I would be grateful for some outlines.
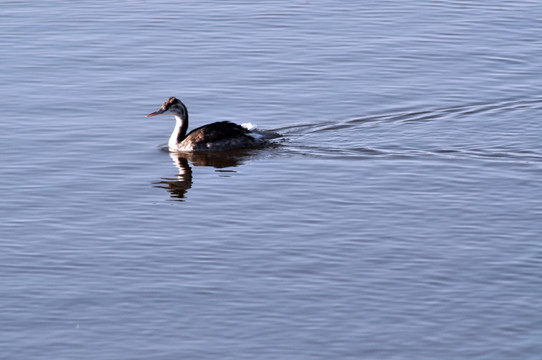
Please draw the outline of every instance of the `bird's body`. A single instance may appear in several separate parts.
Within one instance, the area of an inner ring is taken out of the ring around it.
[[[228,121],[221,121],[202,126],[193,130],[187,134],[188,124],[188,113],[184,104],[179,100],[172,96],[168,101],[164,102],[161,108],[157,111],[146,116],[149,117],[162,114],[167,114],[174,115],[176,119],[176,125],[173,132],[170,137],[168,144],[170,151],[200,151],[205,150],[218,151],[245,148],[255,147],[262,144],[262,140],[258,139],[252,132],[241,126]]]
[[[178,131],[181,127],[177,126],[172,134],[168,143],[169,148],[177,151],[212,150],[217,151],[257,146],[258,144],[255,138],[249,135],[249,131],[245,128],[239,125],[226,121],[221,121],[202,126],[193,130],[184,137],[180,131]]]

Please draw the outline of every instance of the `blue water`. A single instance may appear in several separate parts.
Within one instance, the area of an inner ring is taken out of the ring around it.
[[[331,1],[195,2],[137,1],[92,1],[4,2],[0,27],[1,178],[0,275],[0,359],[539,359],[542,352],[542,185],[542,89],[542,8],[537,1],[416,1],[343,2]],[[192,128],[214,121],[250,122],[284,135],[264,149],[221,154],[170,154],[163,150],[175,121],[169,117],[144,118],[170,96],[178,96],[188,107]]]

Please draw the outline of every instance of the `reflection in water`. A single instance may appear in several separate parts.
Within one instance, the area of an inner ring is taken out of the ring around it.
[[[210,152],[212,151],[193,152],[181,153],[176,154],[172,153],[170,154],[172,158],[176,157],[188,159],[195,166],[211,166],[219,169],[229,167],[235,167],[241,165],[250,158],[255,156],[257,149],[238,149],[238,150]]]
[[[191,153],[187,152],[169,153],[169,154],[179,171],[175,178],[162,178],[158,181],[153,182],[153,187],[166,189],[170,194],[173,200],[183,201],[187,192],[192,186],[192,170],[189,161],[195,166],[210,166],[219,169],[230,167],[235,167],[243,164],[248,159],[254,156],[257,150],[253,149],[242,149],[238,150],[217,152],[201,152]]]
[[[189,164],[187,159],[174,153],[169,153],[179,171],[175,178],[161,178],[161,180],[153,182],[153,187],[166,189],[170,194],[173,200],[183,201],[183,200],[188,189],[190,189],[192,185],[192,170]]]

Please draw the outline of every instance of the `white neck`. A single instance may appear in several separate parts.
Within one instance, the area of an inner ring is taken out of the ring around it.
[[[175,114],[176,123],[168,142],[168,147],[171,149],[176,150],[178,149],[178,145],[177,140],[181,131],[183,123],[183,121],[179,115]]]

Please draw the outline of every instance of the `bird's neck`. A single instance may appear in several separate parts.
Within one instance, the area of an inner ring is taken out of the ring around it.
[[[175,114],[176,124],[174,129],[170,137],[168,144],[169,148],[176,148],[179,143],[185,138],[188,126],[188,116],[183,118],[180,114]]]

